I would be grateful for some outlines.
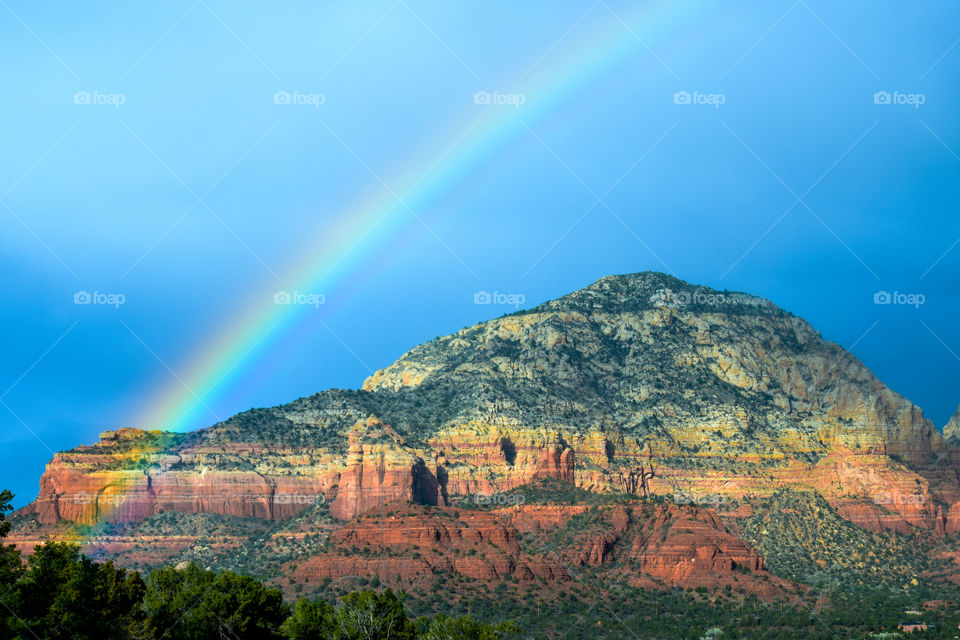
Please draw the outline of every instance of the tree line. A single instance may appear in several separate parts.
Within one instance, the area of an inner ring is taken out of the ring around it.
[[[282,593],[253,578],[227,571],[216,573],[193,563],[180,567],[159,567],[145,575],[116,566],[110,561],[99,563],[84,555],[78,545],[56,541],[37,546],[24,563],[18,550],[1,542],[12,526],[7,518],[13,495],[7,490],[0,492],[0,638],[19,640],[381,640],[492,640],[515,636],[520,630],[512,623],[484,624],[469,616],[453,617],[439,614],[431,618],[412,618],[406,612],[402,593],[366,591],[345,594],[335,606],[325,601],[298,600],[293,606],[284,601]]]

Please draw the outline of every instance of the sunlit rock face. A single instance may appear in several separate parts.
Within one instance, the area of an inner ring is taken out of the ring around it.
[[[960,444],[960,406],[957,411],[950,419],[943,429],[943,436],[950,444],[955,446]]]
[[[528,582],[538,578],[547,581],[569,581],[570,577],[557,558],[537,558],[521,551],[516,528],[492,513],[463,511],[446,508],[426,511],[421,507],[401,502],[386,502],[377,509],[348,522],[331,536],[331,552],[318,555],[297,566],[294,576],[313,583],[321,579],[368,575],[372,569],[387,580],[398,578],[408,580],[441,573],[452,573],[480,580],[496,580],[511,579]],[[364,557],[350,557],[336,551],[364,546],[375,552]]]
[[[531,309],[479,324],[420,345],[366,380],[360,390],[329,390],[279,407],[249,411],[189,435],[123,429],[103,434],[99,443],[57,454],[47,467],[34,509],[42,523],[132,521],[163,510],[284,519],[318,500],[329,501],[331,515],[346,520],[395,499],[443,507],[455,496],[496,494],[542,478],[554,478],[593,491],[745,497],[768,494],[784,484],[816,488],[854,522],[871,529],[960,531],[960,488],[944,469],[956,460],[955,453],[917,407],[888,388],[849,352],[823,339],[809,324],[759,297],[694,286],[659,273],[604,277],[588,287]],[[956,415],[945,431],[950,439],[960,434],[960,419]]]

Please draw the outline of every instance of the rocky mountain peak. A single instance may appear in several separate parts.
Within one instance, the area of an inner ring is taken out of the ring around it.
[[[659,308],[670,308],[686,312],[706,312],[732,314],[771,315],[784,313],[766,299],[744,293],[718,290],[706,286],[691,284],[673,276],[658,272],[647,271],[631,274],[606,276],[581,289],[531,309],[528,313],[540,313],[550,311],[575,311],[585,313],[601,312],[608,313],[642,312]]]
[[[960,406],[958,406],[958,410],[950,419],[943,429],[943,435],[945,440],[955,445],[960,445]]]
[[[465,423],[502,424],[518,429],[550,428],[567,434],[613,433],[680,456],[696,450],[701,457],[759,456],[768,460],[793,458],[815,459],[836,446],[890,453],[918,462],[939,446],[939,435],[917,407],[889,389],[849,352],[823,339],[807,322],[756,296],[692,285],[659,272],[604,277],[587,287],[520,313],[484,322],[414,348],[390,366],[374,373],[364,384],[364,390],[393,397],[414,397],[427,406],[442,406],[444,415],[428,435]],[[409,418],[387,418],[402,431]]]

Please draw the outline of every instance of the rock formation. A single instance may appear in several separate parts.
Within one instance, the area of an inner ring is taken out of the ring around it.
[[[822,338],[809,324],[759,297],[694,286],[661,273],[612,276],[538,307],[472,326],[416,347],[365,381],[360,390],[329,390],[274,408],[252,410],[187,435],[126,429],[102,433],[99,443],[56,454],[41,478],[39,498],[28,508],[41,526],[135,522],[156,513],[213,514],[282,521],[319,502],[329,503],[329,514],[344,522],[399,501],[442,508],[463,497],[498,495],[546,477],[590,491],[678,497],[692,503],[763,496],[790,485],[817,490],[847,519],[870,530],[927,531],[936,536],[960,532],[960,482],[954,469],[959,459],[960,412],[945,428],[946,440],[915,405],[888,388],[851,354]],[[694,584],[703,571],[762,570],[762,560],[706,515],[668,513],[688,534],[655,535],[634,547],[632,556],[650,576]],[[615,528],[586,544],[570,562],[606,563],[621,534]],[[455,569],[467,573],[526,574],[511,550],[509,572],[503,556],[487,565]],[[550,507],[537,507],[536,521],[549,527]],[[318,560],[311,576],[335,571]],[[548,571],[524,561],[534,575]],[[515,529],[535,531],[518,520]]]
[[[960,406],[957,411],[950,419],[943,429],[943,437],[951,444],[955,446],[960,444]]]
[[[507,578],[528,581],[538,578],[553,581],[568,581],[570,577],[565,569],[555,560],[534,557],[521,552],[517,530],[490,513],[443,508],[427,511],[419,507],[400,502],[389,502],[378,510],[352,520],[331,536],[330,547],[334,550],[314,557],[297,567],[293,574],[296,579],[311,583],[326,578],[360,577],[376,575],[386,580],[428,577],[441,572],[458,574],[478,580],[497,580]],[[361,554],[351,553],[350,549],[367,550]]]

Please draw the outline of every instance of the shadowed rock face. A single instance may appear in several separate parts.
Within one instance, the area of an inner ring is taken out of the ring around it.
[[[657,466],[649,488],[659,494],[763,495],[789,483],[814,487],[866,527],[960,529],[960,492],[955,479],[926,470],[933,461],[954,455],[920,409],[885,386],[850,353],[826,341],[804,321],[757,297],[693,286],[661,273],[605,277],[588,287],[526,311],[470,327],[419,346],[365,381],[361,391],[331,390],[278,407],[248,411],[209,428],[183,435],[125,429],[103,434],[99,443],[55,455],[43,476],[34,509],[42,523],[132,521],[162,510],[284,519],[319,499],[331,501],[330,514],[346,520],[391,500],[406,500],[443,506],[454,496],[499,493],[547,476],[597,491],[616,489],[642,464]]]

